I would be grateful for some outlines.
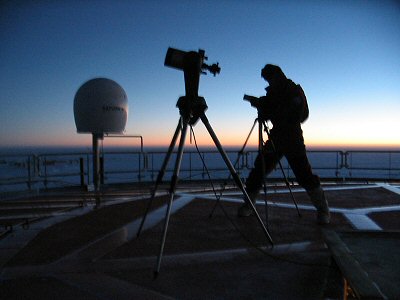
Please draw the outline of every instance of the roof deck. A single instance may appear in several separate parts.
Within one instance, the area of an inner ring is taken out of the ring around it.
[[[331,225],[321,226],[316,224],[315,211],[303,189],[293,189],[300,216],[286,188],[277,185],[269,187],[267,195],[260,194],[256,207],[273,240],[273,247],[255,217],[241,218],[236,217],[237,208],[243,203],[241,192],[233,187],[226,189],[218,202],[212,189],[207,184],[179,184],[174,200],[158,277],[153,278],[159,254],[168,198],[168,184],[159,188],[141,235],[137,238],[137,231],[150,196],[147,188],[108,188],[97,194],[70,189],[44,194],[32,198],[1,202],[0,220],[3,232],[0,242],[0,260],[1,270],[0,293],[7,299],[244,299],[342,299],[344,292],[343,276],[348,277],[346,282],[356,285],[343,268],[329,234],[333,232],[354,252],[349,243],[357,239],[361,249],[366,241],[389,245],[385,251],[386,256],[392,258],[388,276],[381,276],[376,269],[368,278],[376,285],[382,298],[396,299],[400,296],[397,284],[400,280],[399,261],[394,254],[399,245],[398,232],[400,228],[400,187],[392,184],[325,184],[324,188],[331,210]],[[352,258],[359,265],[371,265],[378,254],[373,252],[362,263],[356,258]],[[376,235],[390,232],[390,242],[382,242]],[[366,235],[365,241],[353,237],[349,233]],[[378,283],[375,277],[386,278]]]

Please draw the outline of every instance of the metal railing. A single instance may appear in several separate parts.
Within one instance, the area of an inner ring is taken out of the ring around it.
[[[86,187],[92,184],[92,153],[65,153],[29,155],[0,155],[0,192],[4,192],[16,190],[27,190],[68,186],[81,186]],[[400,151],[308,151],[307,154],[315,173],[323,179],[346,181],[356,180],[375,181],[400,181]],[[101,184],[140,182],[151,182],[156,179],[165,156],[165,151],[152,151],[148,152],[140,151],[103,151],[101,163]],[[189,150],[184,152],[179,176],[181,180],[201,180],[208,179],[205,167],[199,157],[201,154],[212,179],[227,179],[229,173],[222,158],[217,150],[200,150],[200,154],[194,150]],[[252,167],[257,154],[257,150],[248,150],[238,157],[238,151],[229,149],[226,152],[232,163],[236,163],[235,168],[241,177],[245,178]],[[173,171],[176,152],[173,153],[164,177],[165,181],[169,181]],[[290,180],[296,180],[287,162],[284,158],[282,162],[285,174]],[[282,176],[281,170],[277,169],[270,174],[268,178],[279,180]]]
[[[348,171],[348,178],[385,178],[389,180],[399,180],[400,156],[400,151],[348,151],[343,153],[344,163],[343,167]]]

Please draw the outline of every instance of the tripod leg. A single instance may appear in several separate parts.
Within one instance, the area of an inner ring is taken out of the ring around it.
[[[246,147],[249,139],[251,135],[258,120],[257,118],[256,118],[246,139],[241,149],[239,150],[237,158],[234,164],[235,167],[238,163],[241,156],[242,155],[243,155],[244,150]],[[221,198],[227,184],[225,181],[223,187],[220,192],[219,197],[217,197],[217,200],[210,214],[210,218],[212,217],[216,208],[219,203],[220,199]],[[228,180],[230,179],[231,175],[229,175]]]
[[[176,143],[178,137],[182,127],[182,119],[180,118],[176,129],[165,157],[161,168],[158,174],[156,182],[153,191],[152,189],[151,197],[149,201],[144,214],[137,233],[137,237],[139,237],[146,219],[151,207],[156,193],[159,185],[161,183],[165,173],[166,168],[170,159],[171,155]]]
[[[183,126],[177,155],[175,164],[174,171],[171,181],[169,193],[170,193],[170,197],[167,208],[162,238],[158,257],[156,267],[156,269],[154,274],[156,278],[159,273],[161,262],[162,257],[165,244],[168,226],[169,221],[170,217],[171,208],[175,193],[176,187],[178,180],[180,168],[182,160],[183,153],[185,141],[189,120],[188,118],[183,118]]]
[[[295,205],[296,209],[298,213],[298,216],[301,217],[301,215],[296,201],[293,193],[289,182],[284,172],[283,167],[280,161],[279,160],[279,165],[285,181],[286,185],[289,190],[292,200]]]
[[[289,182],[284,172],[283,167],[280,160],[278,160],[278,163],[279,165],[287,187],[289,190],[293,203],[294,203],[299,216],[300,218],[301,216],[301,215],[296,201],[293,193]],[[276,153],[275,145],[274,145],[273,141],[270,136],[269,129],[264,120],[263,123],[265,130],[267,133],[268,137],[271,142],[272,147],[274,152]]]
[[[263,123],[260,118],[259,120],[258,118],[259,128],[258,147],[258,154],[261,158],[262,167],[263,181],[264,203],[265,201],[265,225],[268,229],[268,223],[269,216],[268,209],[267,196],[267,192],[265,174],[265,158],[263,154]]]
[[[207,118],[203,112],[200,116],[202,121],[206,127],[210,135],[219,151],[227,166],[236,184],[240,189],[245,197],[245,200],[254,212],[265,234],[269,240],[272,245],[273,243],[272,239],[268,231],[265,227],[255,207],[249,197],[245,189],[243,184],[240,179],[228,157],[222,147],[220,143]]]

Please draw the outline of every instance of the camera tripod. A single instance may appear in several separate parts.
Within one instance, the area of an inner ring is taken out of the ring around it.
[[[255,127],[258,122],[258,154],[261,158],[263,178],[263,187],[265,207],[265,218],[266,220],[265,225],[268,226],[268,214],[267,191],[265,175],[265,159],[263,153],[264,140],[263,137],[263,132],[266,132],[268,139],[271,144],[272,149],[278,163],[284,179],[284,181],[290,193],[293,202],[296,208],[299,218],[301,215],[296,201],[289,182],[285,174],[280,158],[276,156],[278,155],[272,138],[271,137],[269,128],[267,123],[265,119],[261,115],[258,109],[258,115],[254,121],[249,133],[241,149],[239,150],[237,159],[235,163],[235,167],[238,163],[241,155],[243,155],[245,149]],[[221,191],[219,196],[210,215],[211,218],[217,206],[218,205],[226,184],[225,184]]]
[[[240,179],[211,126],[204,112],[208,108],[204,98],[198,96],[200,74],[204,74],[204,70],[207,70],[214,74],[219,73],[220,69],[217,63],[210,66],[204,63],[206,59],[204,50],[186,52],[169,47],[164,64],[167,66],[182,70],[184,71],[185,89],[186,95],[179,98],[176,106],[179,108],[180,116],[179,121],[160,170],[158,174],[156,182],[137,233],[138,238],[139,237],[148,213],[149,212],[158,187],[162,180],[170,158],[180,134],[180,139],[174,169],[169,190],[169,200],[167,206],[162,237],[155,272],[155,278],[159,274],[166,238],[172,205],[174,198],[180,170],[188,127],[194,125],[199,119],[202,121],[221,155],[233,178],[236,184],[243,193],[245,202],[249,205],[254,212],[258,221],[270,243],[273,245],[272,239],[249,197]]]

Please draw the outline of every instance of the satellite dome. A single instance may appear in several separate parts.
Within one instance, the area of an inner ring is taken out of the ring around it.
[[[106,134],[111,133],[118,134],[123,133],[127,121],[128,113],[128,102],[126,93],[120,85],[114,81],[106,78],[94,78],[84,83],[77,91],[74,100],[74,114],[76,127],[78,133]]]

